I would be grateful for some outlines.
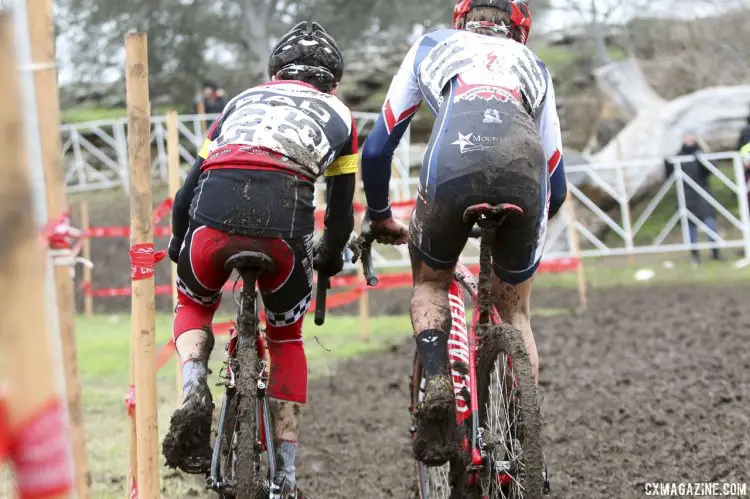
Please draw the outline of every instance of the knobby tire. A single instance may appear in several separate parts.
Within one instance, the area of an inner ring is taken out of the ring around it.
[[[532,366],[520,331],[508,324],[480,326],[478,333],[479,348],[477,364],[477,381],[480,416],[480,425],[486,425],[487,409],[492,374],[495,367],[495,361],[504,353],[511,357],[513,372],[518,384],[517,388],[521,419],[519,433],[523,454],[523,462],[525,470],[522,477],[518,477],[524,490],[523,499],[537,499],[543,496],[543,480],[542,425],[537,387],[534,382]],[[490,499],[502,497],[502,495],[492,495]],[[510,496],[516,498],[520,496]]]
[[[234,450],[236,457],[234,494],[236,499],[255,499],[260,497],[262,487],[258,472],[260,461],[260,453],[257,447],[257,422],[256,418],[257,396],[257,383],[259,363],[256,346],[257,337],[259,333],[255,291],[251,295],[242,290],[242,305],[237,322],[239,333],[236,360],[238,371],[236,386],[237,392],[235,397],[236,407]]]

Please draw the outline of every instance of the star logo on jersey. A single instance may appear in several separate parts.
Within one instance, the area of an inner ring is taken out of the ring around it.
[[[476,151],[497,147],[498,137],[484,136],[477,135],[473,133],[465,134],[458,132],[458,140],[452,143],[452,145],[458,145],[461,153]]]
[[[458,140],[452,143],[452,145],[458,145],[462,154],[468,151],[478,150],[482,147],[472,141],[473,133],[463,134],[459,132],[458,135],[459,136]]]

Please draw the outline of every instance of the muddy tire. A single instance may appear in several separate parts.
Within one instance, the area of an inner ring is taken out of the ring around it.
[[[480,421],[491,465],[483,474],[481,481],[482,495],[490,499],[496,498],[537,499],[543,497],[543,461],[541,429],[542,425],[537,390],[534,382],[532,367],[520,331],[507,324],[482,327],[479,331],[479,347],[477,369]],[[499,462],[509,468],[504,486],[498,485],[496,466]]]
[[[239,499],[256,499],[260,493],[259,486],[261,481],[257,475],[260,456],[257,439],[257,421],[256,417],[257,395],[257,378],[259,370],[259,361],[256,348],[256,337],[259,332],[255,296],[247,296],[243,290],[243,304],[253,305],[242,309],[238,317],[238,326],[240,331],[238,349],[236,353],[237,370],[236,398],[235,437],[233,441],[233,451],[235,455],[234,498]]]

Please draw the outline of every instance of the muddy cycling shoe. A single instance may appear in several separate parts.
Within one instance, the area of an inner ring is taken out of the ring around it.
[[[210,468],[212,451],[210,442],[213,407],[212,396],[206,380],[202,380],[189,387],[183,406],[173,412],[169,431],[164,440],[162,451],[168,467],[175,468],[191,474],[205,474]]]
[[[277,476],[272,483],[269,498],[272,499],[305,499],[305,497],[294,485],[290,484],[284,476]]]
[[[455,454],[458,445],[455,410],[455,398],[453,384],[449,375],[438,375],[427,380],[424,398],[418,405],[413,415],[415,430],[415,437],[413,443],[413,451],[415,459],[429,466],[439,466],[444,464]]]

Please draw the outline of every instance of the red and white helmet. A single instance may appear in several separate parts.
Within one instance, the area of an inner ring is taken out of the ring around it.
[[[510,19],[512,24],[520,33],[520,42],[524,44],[527,43],[532,24],[532,19],[530,10],[528,4],[528,0],[457,0],[453,16],[455,29],[465,25],[465,16],[472,8],[481,7],[494,7],[507,12],[510,6]]]

